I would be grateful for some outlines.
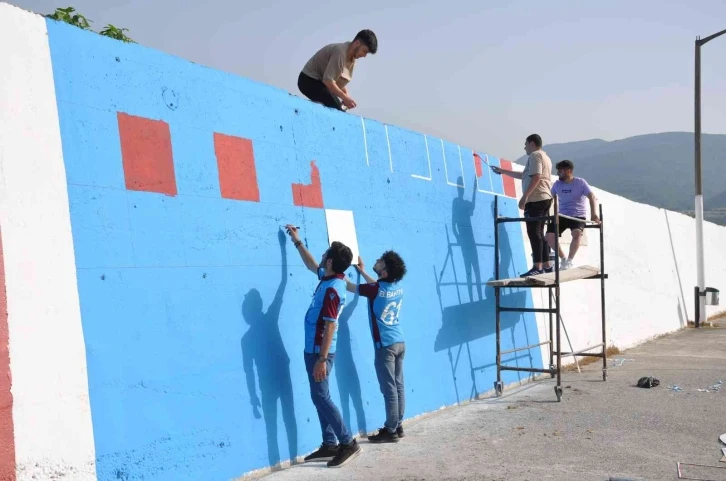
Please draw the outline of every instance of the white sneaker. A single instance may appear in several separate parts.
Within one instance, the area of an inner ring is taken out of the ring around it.
[[[561,263],[560,266],[560,270],[565,270],[569,269],[573,267],[572,263],[573,262],[568,259],[564,259]]]

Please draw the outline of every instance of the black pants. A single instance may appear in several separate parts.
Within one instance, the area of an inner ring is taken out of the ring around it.
[[[545,262],[549,259],[549,247],[544,234],[545,221],[528,221],[526,224],[527,232],[530,242],[533,254],[533,260],[535,264]],[[544,217],[549,215],[550,207],[552,203],[552,199],[542,200],[544,201],[528,202],[525,204],[524,217]]]
[[[303,94],[312,101],[319,102],[328,107],[337,109],[342,111],[342,102],[334,95],[333,95],[322,81],[314,79],[301,72],[298,78],[298,87]]]

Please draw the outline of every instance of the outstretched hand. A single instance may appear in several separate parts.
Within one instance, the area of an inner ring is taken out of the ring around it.
[[[287,232],[290,236],[293,242],[296,242],[300,240],[298,230],[295,226],[288,224],[287,223],[286,228]]]
[[[354,266],[356,267],[358,271],[363,272],[364,270],[364,263],[361,257],[359,255],[358,257],[358,263]]]

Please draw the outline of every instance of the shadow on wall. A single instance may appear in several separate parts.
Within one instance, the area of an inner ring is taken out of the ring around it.
[[[499,230],[499,278],[516,277],[518,275],[514,260],[509,233],[506,226],[520,226],[519,222],[514,224],[501,224]],[[528,293],[526,289],[520,289],[513,292],[509,290],[501,290],[500,305],[511,307],[527,305]],[[520,320],[525,321],[524,314],[519,314],[512,312],[501,313],[502,329],[511,328],[512,340],[512,345],[515,346],[514,335],[514,327]],[[527,350],[516,356],[509,357],[508,361],[517,361],[516,367],[521,367],[518,360],[527,358],[529,367],[534,367],[534,362],[532,356],[532,350]],[[532,345],[526,321],[522,323],[525,336],[525,345]],[[494,199],[491,200],[490,207],[491,218],[494,219],[495,211]],[[487,298],[494,299],[495,294],[493,288],[487,288]],[[517,373],[520,381],[523,373]]]
[[[434,352],[447,350],[451,368],[457,402],[461,402],[456,381],[456,375],[463,349],[466,348],[472,386],[469,395],[469,400],[474,398],[482,391],[476,384],[476,373],[497,365],[496,362],[476,366],[472,356],[471,342],[496,335],[495,291],[490,287],[482,288],[478,249],[485,246],[494,257],[493,244],[477,244],[471,220],[476,206],[476,186],[471,201],[463,199],[464,189],[460,187],[457,197],[452,201],[452,229],[456,238],[456,243],[451,242],[447,232],[447,256],[441,270],[438,274],[434,265],[434,272],[442,315],[442,323],[434,344]],[[505,277],[512,272],[513,256],[507,229],[500,228],[500,277]],[[469,296],[469,303],[463,300],[460,288],[464,283],[459,282],[454,260],[453,247],[458,245],[461,249],[461,254],[465,265],[466,285]],[[515,327],[522,318],[520,313],[502,313],[500,319],[502,332],[509,330],[512,345],[515,345]],[[501,295],[502,306],[524,306],[528,298],[526,292],[521,291]],[[457,304],[444,307],[444,298],[441,287],[455,286]],[[506,362],[528,359],[530,368],[533,364],[531,353],[526,352],[517,356],[508,356]],[[453,278],[453,282],[443,282],[450,261],[450,274]],[[491,203],[491,219],[494,219],[494,199]],[[474,300],[473,295],[474,289],[478,294],[478,300]],[[525,335],[529,344],[529,337],[525,326]],[[459,185],[463,184],[461,176],[458,180]],[[474,283],[472,277],[477,278]]]
[[[356,415],[358,432],[362,435],[367,433],[366,421],[361,392],[360,381],[352,354],[351,335],[349,321],[358,303],[359,295],[356,293],[351,303],[344,308],[338,321],[338,333],[335,365],[336,379],[340,395],[342,415],[346,425],[352,429],[350,417],[350,404],[352,403]],[[360,283],[360,273],[359,275],[358,283]]]
[[[458,188],[458,196],[452,200],[452,230],[459,246],[463,257],[468,293],[470,302],[474,302],[473,293],[473,289],[475,285],[478,295],[478,300],[482,300],[482,291],[481,274],[477,246],[475,241],[472,223],[472,217],[476,207],[477,181],[475,176],[474,185],[471,201],[464,199],[464,184],[463,177],[459,176],[457,180]],[[476,284],[473,283],[472,276],[472,270],[476,278]]]
[[[502,278],[517,276],[516,267],[514,264],[510,238],[507,230],[507,226],[520,225],[518,224],[501,224],[499,230],[499,277]],[[493,198],[490,204],[490,214],[492,219],[494,219],[495,213],[495,203]],[[492,250],[492,254],[494,257],[494,253]]]
[[[263,313],[263,301],[258,290],[253,288],[246,294],[242,306],[242,313],[244,320],[250,327],[241,339],[243,363],[253,415],[257,419],[263,416],[266,427],[269,464],[273,467],[281,461],[277,436],[278,402],[280,402],[283,420],[286,429],[289,454],[289,459],[294,460],[297,456],[297,431],[292,384],[290,370],[290,360],[282,340],[279,328],[279,318],[283,297],[287,282],[287,261],[285,245],[286,235],[281,229],[278,233],[282,260],[281,280],[274,298],[267,311]],[[260,397],[258,397],[255,376],[255,366],[259,387]]]

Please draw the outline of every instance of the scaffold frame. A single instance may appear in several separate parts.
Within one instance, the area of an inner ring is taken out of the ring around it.
[[[499,197],[495,196],[494,214],[495,233],[494,237],[495,265],[495,278],[486,284],[495,288],[496,308],[496,354],[497,376],[494,386],[497,397],[501,396],[503,392],[502,371],[514,371],[547,374],[556,379],[555,392],[558,403],[561,399],[563,394],[561,373],[563,357],[596,357],[602,359],[602,380],[607,381],[607,349],[605,281],[609,276],[605,273],[604,254],[604,224],[602,203],[599,207],[599,222],[585,221],[559,213],[558,197],[553,197],[554,211],[552,215],[540,217],[531,217],[511,218],[499,216]],[[501,224],[513,222],[531,222],[534,221],[553,222],[555,226],[555,247],[554,272],[527,277],[500,279],[499,229]],[[560,287],[561,283],[583,279],[600,279],[600,286],[602,342],[576,351],[571,347],[572,352],[562,352],[561,336],[564,325],[561,314],[561,296]],[[599,230],[600,250],[599,255],[600,267],[585,266],[560,271],[559,245],[559,218],[566,218],[585,223],[585,229],[595,229]],[[544,313],[549,314],[549,339],[540,343],[501,351],[501,312]],[[546,288],[548,292],[548,308],[536,308],[501,306],[501,290],[512,288]],[[548,344],[550,364],[548,369],[506,366],[502,362],[502,356],[525,350],[538,348]]]

